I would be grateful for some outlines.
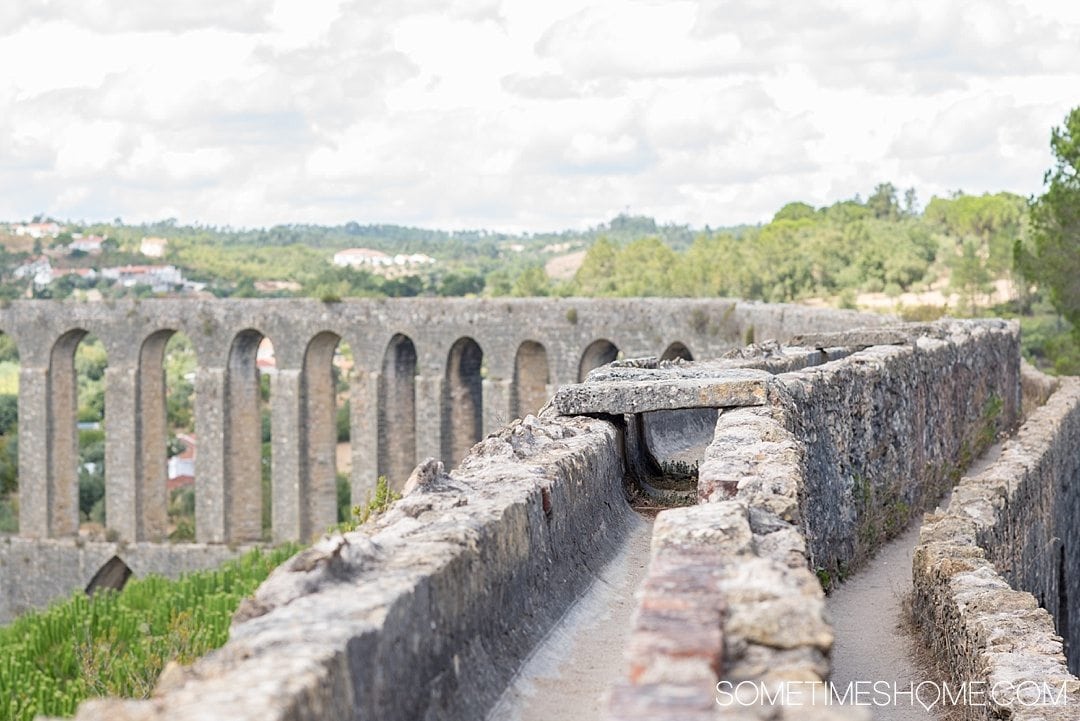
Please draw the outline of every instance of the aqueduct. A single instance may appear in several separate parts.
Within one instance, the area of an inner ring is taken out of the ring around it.
[[[515,418],[537,410],[563,384],[580,381],[589,370],[622,355],[713,356],[755,337],[787,337],[797,330],[841,328],[852,323],[855,313],[722,300],[464,299],[347,300],[331,303],[309,300],[209,300],[153,299],[99,303],[19,301],[0,309],[0,331],[13,337],[19,352],[19,538],[74,539],[79,531],[75,350],[82,338],[93,333],[105,346],[105,512],[110,540],[146,545],[144,571],[170,572],[221,559],[224,547],[261,541],[260,414],[256,351],[264,337],[273,343],[276,371],[271,378],[272,454],[272,540],[309,540],[336,522],[334,396],[330,361],[342,340],[351,347],[354,363],[349,385],[352,498],[362,504],[381,473],[399,487],[419,460],[431,457],[457,463],[475,442]],[[177,331],[188,335],[196,355],[194,418],[199,444],[195,470],[195,546],[163,545],[167,502],[164,356],[167,340]],[[68,562],[63,543],[53,546],[61,558],[51,565],[38,595],[27,596],[7,583],[0,617],[82,584],[96,571],[93,558]]]
[[[77,334],[94,331],[121,362],[109,365],[110,398],[130,392],[129,415],[107,421],[138,441],[140,411],[162,412],[141,378],[166,334],[184,328],[199,350],[197,424],[222,440],[202,484],[221,479],[197,507],[211,516],[202,540],[227,540],[242,467],[225,462],[244,437],[234,405],[251,395],[251,348],[262,335],[274,338],[279,360],[273,413],[294,434],[274,442],[285,469],[274,469],[275,537],[297,537],[321,521],[328,359],[341,338],[355,349],[353,449],[367,475],[353,477],[354,492],[367,488],[375,469],[395,475],[422,457],[450,459],[417,465],[405,496],[372,524],[326,537],[279,568],[239,609],[227,645],[188,668],[167,672],[149,701],[88,701],[79,710],[80,721],[175,719],[492,719],[518,671],[589,588],[604,584],[601,571],[643,522],[624,500],[649,486],[651,468],[691,440],[699,463],[690,505],[661,510],[652,527],[648,562],[623,647],[605,662],[617,671],[599,715],[611,721],[794,718],[841,720],[867,717],[829,703],[762,707],[721,705],[716,690],[726,683],[826,683],[834,638],[822,589],[871,559],[884,542],[959,481],[947,510],[927,517],[912,571],[919,630],[960,681],[1000,684],[1061,683],[1061,696],[995,700],[971,711],[975,718],[1073,719],[1080,695],[1077,619],[1080,493],[1080,385],[1074,378],[1057,382],[1021,367],[1018,326],[998,320],[885,325],[883,317],[722,301],[534,301],[301,304],[132,304],[121,309],[33,304],[6,309],[0,327],[19,339],[24,380],[70,374],[69,351]],[[231,551],[226,544],[71,544],[41,510],[38,519],[0,545],[4,586],[32,571],[79,577],[116,553],[144,569],[200,565]],[[20,388],[20,432],[56,432],[51,393],[66,386]],[[966,465],[1002,433],[1013,434],[989,469],[964,478]],[[136,482],[110,470],[110,481],[133,513]],[[685,357],[716,357],[751,337],[788,339],[731,352],[722,360],[686,362]],[[23,495],[32,504],[58,476],[37,475]],[[631,360],[581,373],[621,352]],[[536,414],[524,412],[549,393],[554,397]],[[33,605],[8,593],[8,609]],[[45,454],[43,468],[62,468]]]

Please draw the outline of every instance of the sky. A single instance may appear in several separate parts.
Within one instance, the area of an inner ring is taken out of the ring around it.
[[[142,0],[6,0],[0,4],[0,220],[19,221],[40,213],[64,220],[146,222],[164,219],[238,228],[290,223],[391,223],[433,228],[534,232],[588,228],[624,212],[697,227],[766,222],[787,201],[819,206],[870,193],[879,182],[915,188],[921,202],[956,191],[1038,194],[1050,163],[1049,134],[1080,101],[1080,4],[1053,0],[715,0],[710,2],[517,0]]]

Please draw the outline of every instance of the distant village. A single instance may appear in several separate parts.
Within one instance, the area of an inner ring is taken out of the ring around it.
[[[87,300],[100,300],[100,293],[95,287],[101,279],[123,288],[142,289],[154,295],[196,295],[204,293],[207,284],[186,279],[181,269],[173,265],[159,263],[168,253],[168,239],[160,237],[143,237],[137,251],[147,259],[146,263],[99,267],[82,259],[102,255],[109,242],[109,237],[68,232],[57,222],[47,221],[12,225],[6,229],[11,236],[36,240],[35,253],[19,265],[8,271],[13,279],[27,281],[26,297],[32,297],[68,276],[74,284],[76,295]],[[361,269],[388,278],[413,274],[437,262],[433,257],[419,253],[391,255],[381,251],[367,248],[349,248],[335,253],[331,261],[334,266]],[[263,280],[254,282],[256,290],[269,293],[299,291],[300,285],[290,281]],[[56,243],[63,236],[66,243]]]

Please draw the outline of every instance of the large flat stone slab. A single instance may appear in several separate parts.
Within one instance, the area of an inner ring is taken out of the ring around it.
[[[769,383],[775,382],[772,375],[764,371],[748,369],[732,369],[710,378],[677,378],[663,377],[576,384],[565,386],[557,392],[552,402],[555,409],[563,415],[607,414],[611,415],[634,414],[662,410],[756,406],[765,405]]]
[[[833,348],[837,347],[862,348],[880,345],[908,345],[912,343],[914,336],[918,335],[919,326],[900,328],[858,328],[845,331],[808,333],[794,336],[788,341],[788,346],[799,346],[811,348]]]

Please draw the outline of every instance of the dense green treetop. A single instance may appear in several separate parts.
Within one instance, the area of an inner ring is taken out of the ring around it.
[[[1051,136],[1051,149],[1054,156],[1054,165],[1045,175],[1046,192],[1031,203],[1031,218],[1035,248],[1027,254],[1019,244],[1017,255],[1022,271],[1047,289],[1051,301],[1059,312],[1072,323],[1074,333],[1080,342],[1080,106],[1069,113],[1063,126],[1053,129]]]

